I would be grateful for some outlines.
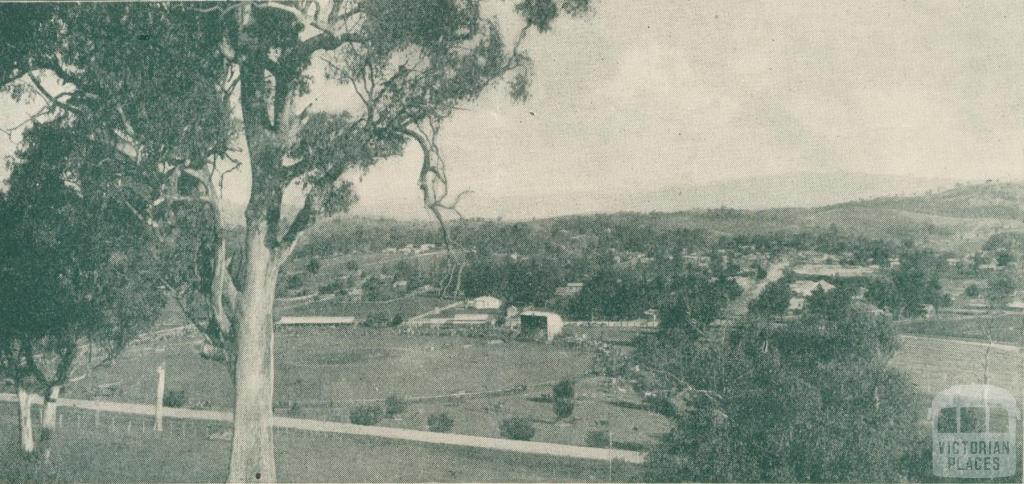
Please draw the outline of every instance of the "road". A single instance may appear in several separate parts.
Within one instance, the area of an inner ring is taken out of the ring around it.
[[[425,443],[489,449],[530,454],[603,461],[615,460],[636,464],[644,463],[644,453],[615,449],[606,449],[540,442],[510,440],[486,437],[374,426],[366,426],[344,423],[275,416],[273,424],[275,428],[285,428],[317,432],[365,436]],[[59,406],[84,410],[148,416],[155,415],[154,406],[119,402],[60,398]],[[164,407],[163,412],[166,417],[207,421],[232,422],[232,413],[223,411],[200,410]],[[16,394],[0,393],[0,402],[17,403]],[[42,399],[34,394],[32,404],[42,404]]]
[[[749,289],[745,291],[742,295],[730,303],[725,312],[730,315],[741,316],[746,314],[748,309],[748,304],[759,296],[768,283],[779,280],[783,275],[785,268],[789,265],[789,261],[783,259],[771,264],[768,269],[766,277]]]

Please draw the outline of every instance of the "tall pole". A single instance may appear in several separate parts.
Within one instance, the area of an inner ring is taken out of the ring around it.
[[[162,422],[163,416],[163,401],[165,385],[165,367],[163,362],[157,369],[157,384],[155,404],[155,421],[154,430],[157,432],[162,432],[163,428]]]

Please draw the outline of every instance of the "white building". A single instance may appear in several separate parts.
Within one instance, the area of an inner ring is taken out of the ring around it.
[[[543,331],[547,341],[550,342],[558,335],[562,332],[564,325],[562,318],[557,313],[531,310],[526,310],[521,312],[518,318],[518,329],[520,334],[525,335],[535,334],[538,332]]]
[[[495,310],[500,309],[502,305],[502,301],[498,298],[491,296],[481,296],[474,299],[470,302],[470,306],[474,309],[479,310]]]

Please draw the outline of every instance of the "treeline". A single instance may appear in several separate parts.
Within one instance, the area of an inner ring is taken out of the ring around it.
[[[610,253],[565,258],[542,256],[515,259],[507,256],[478,257],[471,259],[463,274],[463,288],[467,297],[493,295],[517,305],[532,305],[553,308],[570,319],[583,320],[595,319],[624,320],[643,318],[647,310],[654,309],[683,318],[696,318],[709,321],[719,318],[728,303],[743,292],[731,278],[726,266],[696,267],[679,259],[661,264],[628,265],[616,262]],[[576,293],[556,295],[556,289],[569,283],[580,283],[584,286]]]
[[[904,245],[893,241],[879,240],[840,232],[835,226],[826,229],[747,234],[731,234],[665,224],[656,215],[634,214],[614,214],[561,217],[536,221],[510,222],[474,219],[450,227],[453,238],[459,247],[485,255],[514,254],[527,256],[572,254],[611,250],[643,254],[658,260],[673,258],[683,252],[712,252],[716,250],[744,251],[749,250],[770,254],[785,251],[815,251],[832,254],[849,254],[848,263],[887,265],[890,258],[898,256]],[[337,218],[322,223],[313,228],[296,250],[297,257],[321,256],[355,252],[377,251],[390,248],[441,242],[437,224],[425,222],[405,222],[377,219],[355,218]]]

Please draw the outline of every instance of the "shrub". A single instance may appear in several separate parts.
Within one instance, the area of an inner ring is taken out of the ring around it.
[[[535,434],[535,430],[532,424],[528,419],[521,417],[512,417],[503,420],[499,426],[499,430],[502,437],[514,440],[530,440]]]
[[[553,396],[555,400],[562,399],[566,399],[573,400],[575,395],[574,388],[574,384],[572,380],[566,379],[561,381],[553,386]]]
[[[353,408],[350,412],[349,418],[351,423],[359,425],[376,425],[381,419],[382,413],[383,413],[380,407],[375,405],[360,405]]]
[[[311,274],[315,274],[319,272],[321,265],[318,259],[312,256],[306,264],[306,271]]]
[[[966,287],[963,293],[965,297],[972,298],[976,298],[980,296],[981,292],[979,286],[976,284],[971,284]]]
[[[574,398],[575,394],[573,380],[565,379],[553,386],[553,409],[557,418],[562,419],[570,417],[573,413],[574,409]]]
[[[382,327],[387,326],[390,322],[390,318],[383,313],[375,312],[368,315],[365,321],[365,325],[372,327]]]
[[[586,447],[606,448],[610,447],[610,435],[608,430],[594,430],[587,433],[585,441]]]
[[[386,398],[384,403],[385,407],[384,411],[387,417],[392,418],[405,412],[408,406],[406,401],[400,396],[396,394],[393,394]]]
[[[650,395],[644,397],[643,402],[644,405],[648,410],[670,418],[675,416],[677,409],[671,400],[667,397],[663,395]]]
[[[184,390],[167,390],[163,397],[163,406],[173,408],[180,408],[185,406],[187,402]]]
[[[573,399],[559,398],[554,401],[553,407],[555,415],[559,419],[564,419],[572,416],[574,409],[574,403]]]
[[[433,432],[451,432],[454,426],[454,419],[446,413],[442,413],[432,414],[428,416],[427,422],[429,430]]]

